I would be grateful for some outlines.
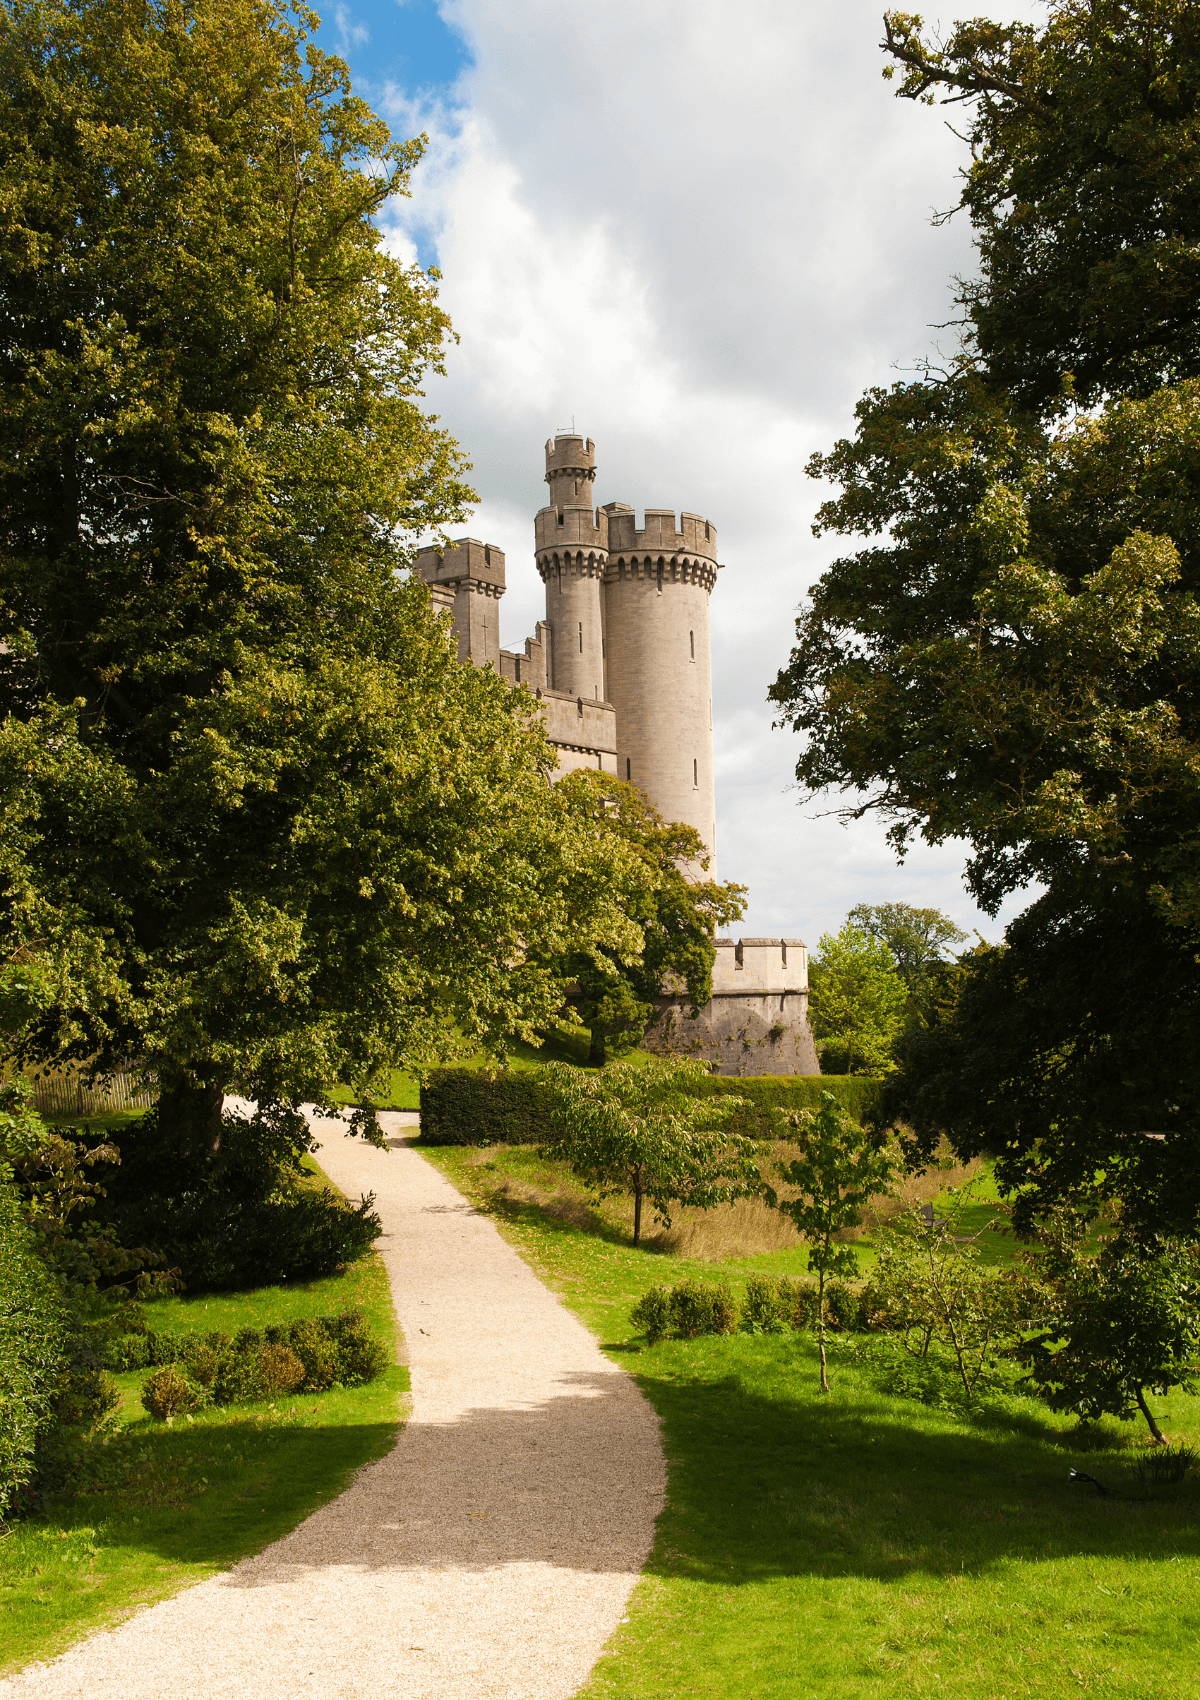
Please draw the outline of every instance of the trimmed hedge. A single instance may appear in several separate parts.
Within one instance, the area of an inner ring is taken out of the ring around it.
[[[143,1405],[158,1420],[193,1409],[270,1398],[294,1392],[316,1393],[335,1385],[356,1386],[375,1378],[388,1365],[387,1349],[371,1334],[361,1311],[349,1310],[336,1315],[306,1318],[284,1324],[242,1328],[237,1334],[192,1331],[157,1334],[136,1325],[110,1342],[107,1357],[108,1367],[121,1371],[152,1368],[142,1388]]]
[[[505,1069],[489,1074],[474,1069],[451,1067],[428,1071],[422,1082],[420,1098],[420,1143],[437,1146],[537,1145],[550,1139],[553,1132],[548,1105],[536,1069],[519,1070]],[[860,1076],[767,1076],[733,1077],[711,1075],[705,1083],[705,1094],[741,1096],[749,1101],[746,1109],[738,1112],[731,1122],[731,1131],[759,1139],[772,1136],[771,1110],[797,1111],[818,1106],[822,1092],[831,1092],[856,1120],[869,1119],[879,1108],[882,1086],[880,1081]]]
[[[526,1145],[539,1144],[551,1135],[548,1106],[535,1069],[520,1070],[504,1069],[491,1074],[459,1066],[430,1070],[422,1079],[420,1094],[420,1143],[431,1145],[482,1146],[500,1143]]]
[[[751,1277],[740,1310],[727,1283],[688,1279],[671,1288],[660,1284],[649,1289],[632,1309],[631,1318],[651,1346],[670,1335],[688,1340],[703,1334],[727,1334],[739,1331],[755,1334],[809,1331],[815,1328],[818,1287],[816,1281],[786,1277]],[[844,1281],[832,1279],[825,1286],[825,1326],[835,1332],[868,1329],[882,1324],[872,1317],[862,1295]]]

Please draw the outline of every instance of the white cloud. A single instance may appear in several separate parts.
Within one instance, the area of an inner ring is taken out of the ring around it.
[[[588,10],[536,0],[447,0],[443,14],[466,34],[475,60],[447,104],[415,107],[393,91],[385,108],[398,131],[428,130],[432,144],[392,233],[401,252],[432,244],[444,275],[443,298],[462,340],[429,398],[472,457],[482,502],[467,529],[507,550],[509,591],[501,612],[504,643],[518,645],[541,611],[541,587],[531,561],[532,513],[543,503],[542,442],[572,420],[598,443],[598,499],[699,510],[717,524],[724,570],[713,600],[719,871],[752,887],[747,931],[815,936],[838,923],[851,903],[897,897],[944,906],[962,925],[984,923],[962,891],[960,851],[919,849],[898,869],[877,824],[814,820],[787,789],[796,753],[791,735],[773,731],[765,691],[789,652],[795,606],[834,550],[809,534],[820,492],[802,472],[809,453],[848,430],[858,394],[954,338],[928,327],[951,316],[951,273],[971,267],[969,229],[959,220],[934,229],[929,212],[952,203],[965,150],[934,111],[895,101],[881,74],[879,9],[857,0],[835,6],[766,0],[612,0]]]

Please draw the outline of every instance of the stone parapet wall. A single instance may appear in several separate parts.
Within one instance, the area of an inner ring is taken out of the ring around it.
[[[656,1016],[642,1043],[645,1048],[663,1055],[688,1056],[715,1066],[720,1075],[759,1075],[818,1074],[820,1070],[815,1044],[807,1020],[805,993],[761,993],[716,995],[694,1019],[685,1000],[666,998],[658,1000]]]
[[[807,946],[799,939],[742,939],[736,942],[727,938],[717,938],[713,977],[714,992],[745,993],[753,991],[802,992],[807,996],[808,980]]]
[[[616,713],[611,704],[549,690],[538,693],[549,739],[555,744],[568,749],[596,754],[601,753],[616,758]]]
[[[663,1054],[687,1055],[714,1065],[722,1075],[818,1074],[819,1061],[808,1021],[808,963],[806,946],[799,939],[748,939],[737,940],[716,939],[712,1000],[693,1018],[686,1000],[672,994],[658,1000],[655,1019],[644,1040],[645,1047]]]

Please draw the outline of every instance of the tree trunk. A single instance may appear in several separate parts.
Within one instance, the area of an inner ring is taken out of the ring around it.
[[[640,1180],[634,1183],[634,1220],[633,1243],[636,1248],[640,1242],[642,1207],[642,1190]]]
[[[818,1303],[818,1335],[820,1370],[820,1388],[823,1393],[828,1393],[827,1369],[824,1312],[824,1296],[825,1274],[823,1267],[819,1272]]]
[[[603,1027],[593,1026],[590,1030],[590,1044],[588,1062],[588,1066],[597,1067],[604,1067],[606,1062],[606,1035]]]
[[[176,1074],[161,1079],[158,1106],[159,1125],[164,1135],[182,1154],[199,1155],[218,1150],[221,1140],[224,1085],[199,1081],[189,1075]]]
[[[1161,1431],[1152,1412],[1146,1402],[1142,1387],[1138,1386],[1136,1394],[1138,1404],[1150,1429],[1155,1445],[1167,1445],[1166,1438]]]

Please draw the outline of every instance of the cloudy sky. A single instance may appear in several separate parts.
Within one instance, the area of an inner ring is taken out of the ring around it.
[[[532,515],[545,500],[542,448],[548,435],[573,425],[597,442],[597,501],[700,511],[717,526],[723,571],[712,601],[718,872],[751,888],[743,935],[803,936],[813,946],[857,901],[930,903],[993,938],[1001,925],[977,913],[962,885],[962,848],[916,849],[898,866],[877,823],[843,824],[826,814],[840,799],[803,800],[791,786],[796,737],[773,729],[765,692],[789,653],[795,609],[837,547],[809,530],[823,491],[803,474],[808,455],[849,431],[858,395],[953,345],[952,276],[972,269],[969,226],[960,218],[935,228],[930,215],[953,204],[965,149],[937,110],[898,101],[881,75],[881,0],[601,0],[583,7],[542,0],[351,0],[323,8],[322,43],[347,57],[358,89],[402,134],[428,133],[430,149],[389,229],[397,249],[443,271],[442,299],[462,340],[428,398],[469,454],[482,503],[464,530],[507,551],[508,591],[500,613],[503,644],[518,648],[544,607],[532,556]],[[1040,6],[992,5],[992,17],[1041,16]]]

